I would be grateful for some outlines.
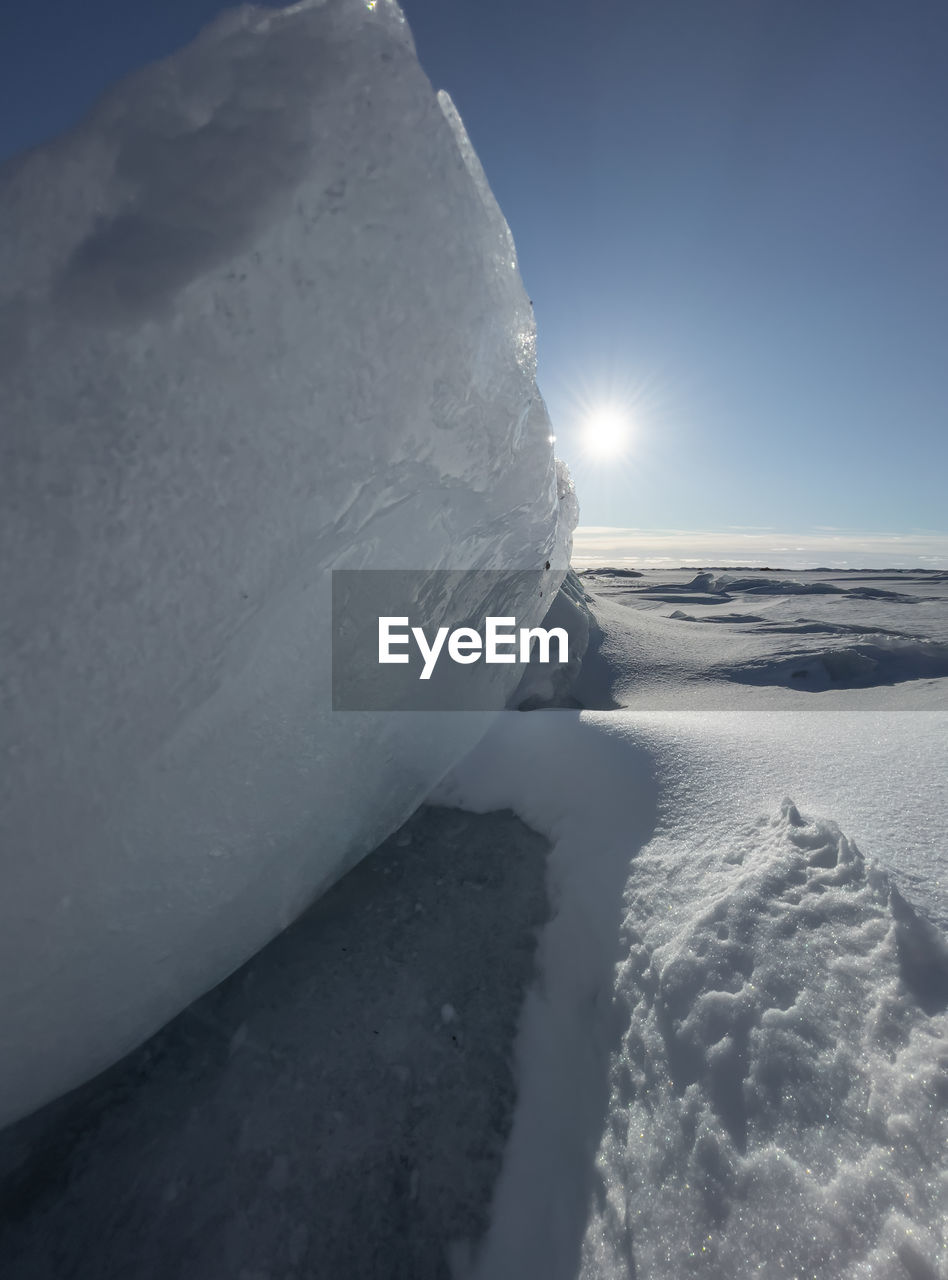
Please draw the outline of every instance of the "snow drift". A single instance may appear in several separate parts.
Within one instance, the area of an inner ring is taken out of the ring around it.
[[[556,478],[547,415],[535,386],[534,324],[509,233],[449,98],[431,92],[400,11],[392,1],[308,0],[280,12],[245,7],[224,16],[187,50],[127,80],[72,134],[0,171],[0,388],[5,414],[0,490],[2,841],[6,860],[0,902],[0,1121],[9,1120],[107,1064],[258,948],[345,868],[392,830],[485,728],[486,717],[329,714],[328,581],[330,568],[551,568],[546,601],[564,576],[576,506],[567,477]],[[545,600],[510,600],[510,612],[539,623]]]
[[[753,684],[773,684],[806,691],[821,691],[833,687],[867,687],[913,680],[933,680],[948,676],[948,644],[921,638],[894,638],[885,634],[877,634],[858,644],[843,647],[778,654],[730,666],[723,665],[715,670],[726,678]]]
[[[790,775],[815,795],[813,785],[780,742],[789,726],[814,774],[849,771],[848,792],[859,796],[866,832],[878,831],[861,791],[883,791],[892,763],[862,750],[844,759],[845,722],[793,713],[783,725],[767,716],[558,711],[506,716],[439,787],[438,799],[480,813],[509,808],[552,841],[547,880],[554,913],[538,939],[539,980],[527,996],[517,1046],[519,1096],[488,1232],[469,1274],[472,1280],[620,1280],[700,1274],[723,1280],[769,1274],[847,1277],[932,1277],[944,1274],[948,1065],[948,947],[941,932],[907,902],[886,870],[865,856],[835,822],[805,815],[789,800],[762,814],[760,797],[772,791],[771,774]],[[902,746],[923,736],[921,781],[931,792],[943,758],[943,720],[927,728],[889,716],[861,731]],[[943,803],[932,794],[931,809],[943,821]],[[727,732],[735,733],[736,750],[723,749]]]

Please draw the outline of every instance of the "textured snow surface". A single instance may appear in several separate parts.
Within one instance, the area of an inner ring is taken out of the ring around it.
[[[944,1210],[948,1197],[948,947],[943,936],[831,820],[804,815],[791,801],[776,799],[746,746],[741,781],[720,785],[734,761],[721,751],[713,712],[676,727],[675,717],[644,713],[547,711],[527,716],[508,713],[441,788],[440,799],[480,811],[509,807],[553,841],[549,874],[554,916],[540,937],[540,983],[527,997],[518,1046],[520,1096],[487,1236],[472,1273],[480,1280],[710,1276],[725,1280],[768,1274],[914,1280],[942,1275],[947,1262]],[[887,728],[891,751],[922,738],[928,807],[944,830],[945,804],[936,787],[944,769],[944,715],[917,727],[909,716]],[[770,768],[795,774],[779,736],[759,729],[752,748],[768,751]],[[870,756],[858,781],[870,793],[886,780]],[[862,824],[871,844],[879,839],[869,811]],[[824,742],[818,764],[830,769],[833,748]],[[796,731],[803,737],[812,714],[800,713]]]
[[[396,4],[332,0],[276,12],[245,7],[226,15],[186,50],[124,82],[77,131],[0,171],[0,389],[5,413],[0,475],[3,878],[0,900],[0,1119],[8,1119],[104,1066],[253,952],[411,811],[443,770],[476,740],[490,717],[329,716],[329,568],[537,568],[551,560],[551,591],[563,576],[576,503],[566,476],[555,471],[546,412],[534,384],[534,327],[509,232],[449,99],[432,93]],[[509,601],[525,624],[540,621],[542,601]]]
[[[817,1280],[935,1280],[948,1274],[948,896],[946,890],[948,731],[944,681],[921,671],[890,683],[809,691],[733,683],[731,672],[774,655],[806,594],[809,619],[791,633],[801,662],[820,652],[829,625],[858,645],[861,630],[892,629],[920,644],[941,642],[948,617],[943,583],[867,580],[854,591],[824,590],[816,573],[788,592],[756,577],[732,593],[756,595],[759,613],[723,612],[710,600],[694,626],[668,610],[675,598],[707,589],[691,575],[648,574],[638,578],[605,572],[580,577],[592,599],[589,647],[572,695],[598,710],[507,714],[439,788],[440,800],[479,812],[510,808],[552,841],[548,888],[555,913],[539,939],[539,982],[527,996],[518,1044],[519,1099],[488,1232],[470,1271],[475,1280],[677,1280],[693,1274],[728,1280],[778,1274]]]
[[[586,707],[622,706],[652,709],[789,709],[807,701],[819,710],[895,709],[948,707],[948,585],[942,574],[915,572],[838,572],[817,570],[776,578],[760,572],[739,576],[659,570],[634,575],[603,568],[578,575],[587,590],[597,598],[596,610],[608,634],[604,654],[609,672],[596,665],[586,677],[586,696],[576,694]],[[588,679],[609,675],[609,690],[588,688]]]
[[[938,679],[820,693],[742,686],[730,710],[641,710],[618,704],[651,678],[683,707],[739,653],[775,642],[736,623],[697,629],[590,582],[585,597],[570,574],[561,595],[574,606],[589,644],[573,693],[613,710],[508,712],[438,788],[438,799],[479,811],[512,810],[551,843],[542,886],[543,845],[506,812],[484,816],[425,809],[260,954],[109,1073],[6,1130],[0,1141],[0,1268],[17,1280],[122,1277],[248,1275],[412,1276],[412,1280],[675,1280],[702,1273],[717,1280],[784,1275],[816,1280],[940,1280],[948,1274],[948,972],[946,872],[948,713],[918,709],[922,689],[938,707]],[[899,605],[906,631],[935,637],[944,625],[943,607]],[[835,621],[847,625],[891,622],[888,605],[850,600]],[[510,1038],[534,956],[538,969]]]
[[[872,876],[855,845],[830,821],[804,818],[786,801],[778,813],[717,837],[713,849],[691,847],[691,865],[663,859],[661,842],[647,852],[629,896],[615,991],[625,1026],[610,1065],[609,1120],[596,1157],[596,1188],[583,1246],[583,1276],[626,1277],[630,1254],[645,1275],[685,1275],[694,1270],[718,1278],[770,1274],[896,1277],[931,1274],[946,1261],[943,1208],[948,1198],[948,1042],[948,947],[931,925],[918,917],[882,875]],[[672,868],[694,887],[688,910],[678,884],[672,922],[664,879]]]

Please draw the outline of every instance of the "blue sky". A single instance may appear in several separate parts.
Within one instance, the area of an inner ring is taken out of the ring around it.
[[[562,453],[574,468],[586,525],[638,530],[725,531],[736,526],[815,534],[821,529],[891,535],[948,530],[948,172],[944,143],[948,114],[948,4],[935,0],[404,0],[423,64],[434,83],[452,94],[511,227],[538,322],[540,377]],[[9,154],[68,125],[116,77],[184,42],[221,6],[205,0],[134,6],[112,0],[34,0],[0,15],[0,154]],[[587,458],[584,432],[591,413],[609,402],[626,414],[630,431],[621,457]]]

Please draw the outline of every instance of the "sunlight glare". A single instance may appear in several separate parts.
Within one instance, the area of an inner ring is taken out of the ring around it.
[[[586,452],[592,457],[603,460],[617,458],[626,451],[630,433],[628,415],[619,408],[609,405],[603,405],[591,411],[586,420],[583,430],[583,439]]]

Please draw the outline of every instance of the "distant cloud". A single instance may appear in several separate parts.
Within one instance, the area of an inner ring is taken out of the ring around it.
[[[758,526],[732,526],[716,531],[657,530],[630,527],[582,526],[575,531],[572,562],[579,567],[614,565],[643,567],[747,565],[797,569],[812,567],[849,568],[948,568],[948,533],[916,532],[905,534],[862,533],[822,527],[810,532],[780,532]]]

